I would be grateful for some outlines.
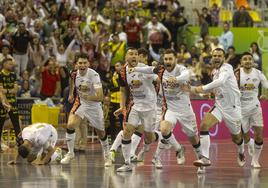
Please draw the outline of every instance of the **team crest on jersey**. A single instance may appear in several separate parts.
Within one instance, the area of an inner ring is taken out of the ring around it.
[[[131,83],[131,87],[134,88],[139,88],[142,84],[143,83],[139,80],[132,80]]]
[[[241,87],[241,90],[249,90],[247,91],[254,90],[255,89],[255,85],[251,83],[246,83],[248,84],[243,84],[245,85]]]
[[[256,78],[255,78],[251,81],[256,82],[259,80]]]

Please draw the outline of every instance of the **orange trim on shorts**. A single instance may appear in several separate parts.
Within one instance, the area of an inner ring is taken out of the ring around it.
[[[130,102],[128,105],[126,110],[124,114],[124,123],[128,121],[129,115],[133,105],[134,105],[134,102]]]
[[[73,105],[72,110],[71,108],[71,113],[73,113],[74,114],[80,106],[81,105],[79,96],[77,96]]]

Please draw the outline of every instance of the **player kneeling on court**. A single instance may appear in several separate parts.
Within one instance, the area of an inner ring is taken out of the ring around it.
[[[29,126],[23,129],[21,133],[20,144],[18,148],[18,154],[15,159],[16,160],[10,161],[9,160],[8,164],[17,164],[18,160],[22,158],[26,158],[29,163],[40,165],[48,164],[50,162],[59,162],[62,158],[62,153],[60,148],[55,147],[57,141],[58,135],[56,130],[52,125],[44,123],[37,123],[35,124],[29,125]]]

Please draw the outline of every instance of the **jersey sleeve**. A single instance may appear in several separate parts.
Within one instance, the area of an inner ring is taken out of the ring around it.
[[[94,88],[97,89],[102,88],[102,85],[99,74],[98,73],[94,73],[92,79]]]
[[[264,74],[260,71],[259,72],[259,77],[263,88],[264,87],[266,89],[268,89],[268,81]]]
[[[219,76],[218,78],[214,80],[210,83],[204,86],[202,86],[204,91],[206,91],[219,87],[226,82],[226,81],[229,77],[230,75],[229,70],[224,68],[225,69],[220,70]]]

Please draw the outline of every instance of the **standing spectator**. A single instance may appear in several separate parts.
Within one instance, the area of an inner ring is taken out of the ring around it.
[[[210,10],[211,20],[212,24],[211,26],[217,27],[219,23],[219,19],[220,9],[216,3],[215,2],[212,6],[212,8]]]
[[[19,76],[22,71],[26,70],[28,62],[28,55],[27,50],[28,52],[28,47],[32,39],[30,34],[28,30],[27,31],[25,25],[23,22],[19,22],[18,25],[18,29],[12,37],[13,49],[13,53],[16,64],[17,64],[16,71],[17,76]]]
[[[176,51],[178,47],[177,44],[178,40],[177,42],[178,32],[180,28],[181,28],[188,23],[186,19],[187,18],[181,17],[183,16],[178,16],[178,17],[174,14],[173,14],[168,18],[170,19],[165,19],[163,22],[163,23],[170,32],[171,34],[171,45]]]
[[[223,25],[223,32],[219,38],[220,45],[221,44],[222,44],[224,48],[224,51],[227,52],[228,48],[233,45],[234,36],[232,32],[231,30],[230,32],[230,26],[228,22],[225,22]]]
[[[244,6],[241,6],[238,11],[235,12],[233,16],[233,27],[253,27],[253,21],[251,17]]]
[[[42,73],[42,81],[40,95],[41,99],[44,99],[50,97],[58,97],[60,94],[60,77],[57,69],[56,68],[56,63],[54,59],[51,58],[47,60],[43,68]]]
[[[195,11],[198,17],[200,30],[200,36],[204,41],[204,39],[209,33],[209,24],[206,20],[203,14],[200,14],[198,10],[196,9],[197,8],[193,9],[194,13]]]
[[[140,48],[143,41],[143,35],[141,26],[135,21],[135,17],[134,16],[130,16],[129,18],[129,22],[126,23],[125,30],[127,35],[127,39],[128,43],[127,42],[128,47]]]
[[[16,73],[12,72],[14,64],[13,60],[8,58],[3,60],[3,68],[0,73],[0,91],[2,103],[0,103],[0,152],[1,150],[1,138],[3,126],[7,116],[8,114],[10,118],[14,128],[16,137],[18,138],[18,136],[21,130],[20,129],[19,119],[18,108],[17,104],[16,95],[18,91],[18,86],[16,83]],[[6,101],[6,103],[9,107],[8,111],[6,106],[7,105],[3,105],[3,97]]]
[[[157,52],[162,47],[163,43],[163,34],[166,33],[168,37],[168,42],[171,42],[171,35],[169,31],[162,23],[158,21],[157,15],[153,15],[151,21],[146,25],[143,27],[146,28],[148,31],[148,39],[147,43],[150,43],[152,46],[154,51]]]
[[[210,27],[211,25],[212,27],[212,18],[210,14],[208,12],[208,8],[204,7],[202,9],[202,14],[201,14],[204,18]]]
[[[233,70],[235,70],[240,67],[240,58],[236,53],[236,51],[234,47],[232,46],[231,45],[228,49],[226,56],[226,62],[230,64],[231,66],[232,64]]]
[[[31,63],[34,67],[39,66],[43,66],[43,62],[45,57],[45,50],[43,45],[41,44],[39,35],[37,34],[34,35],[29,47],[29,59]]]
[[[125,60],[124,59],[125,54],[126,50],[126,43],[124,41],[120,41],[119,38],[118,33],[116,33],[112,36],[111,49],[112,53],[111,62],[111,66],[114,67],[116,62],[121,61]]]
[[[250,53],[252,54],[254,62],[255,62],[256,66],[257,69],[262,70],[262,58],[260,50],[258,44],[256,42],[252,42],[250,46]]]

